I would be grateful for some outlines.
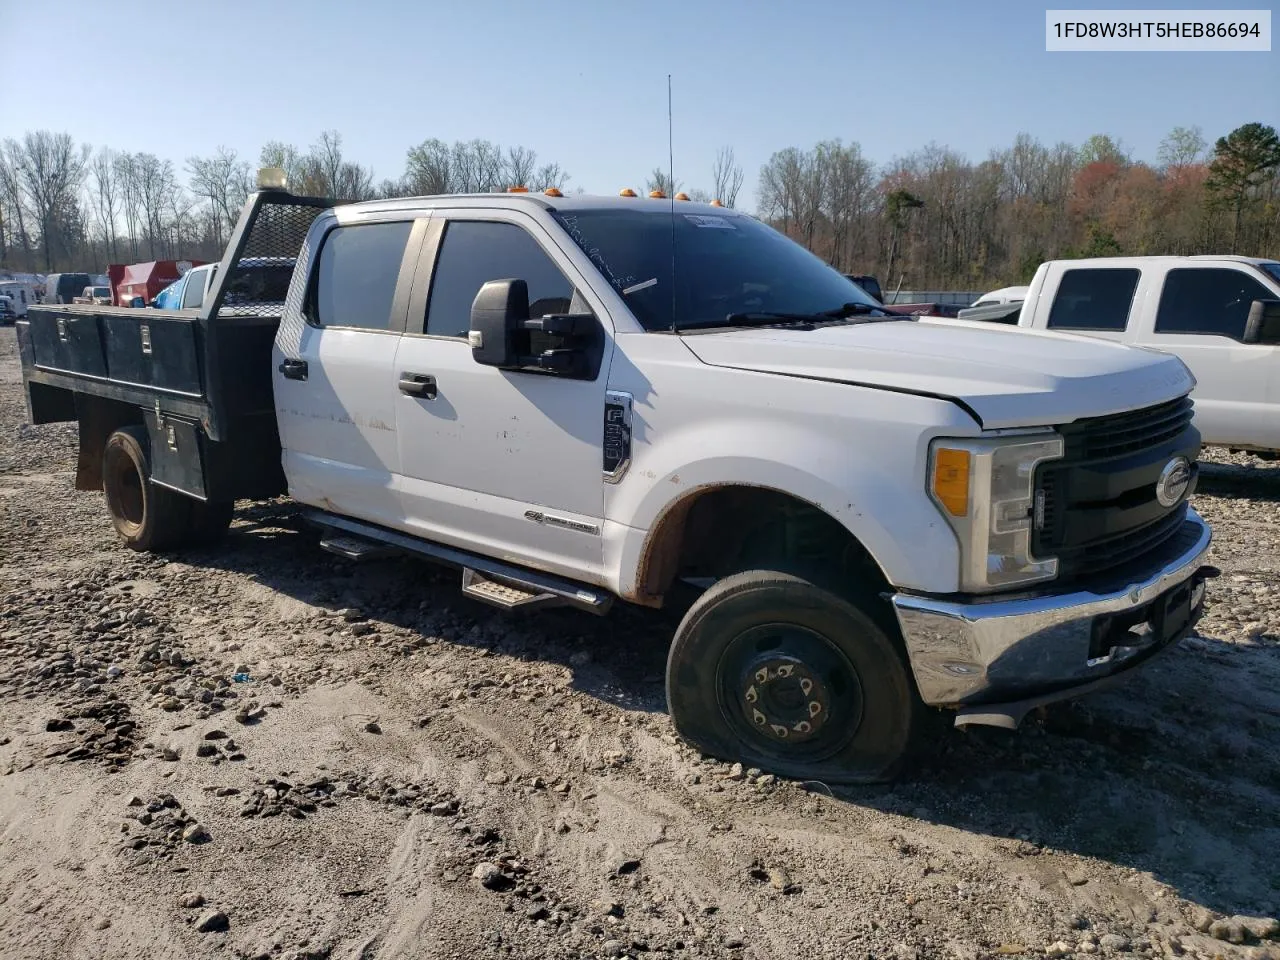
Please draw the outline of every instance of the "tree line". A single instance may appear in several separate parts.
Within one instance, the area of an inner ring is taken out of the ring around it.
[[[327,130],[306,150],[276,140],[263,145],[254,165],[231,149],[220,147],[210,156],[192,156],[180,167],[153,154],[78,144],[70,134],[38,130],[0,143],[0,271],[41,272],[70,269],[101,271],[107,263],[189,258],[218,259],[248,196],[255,189],[256,167],[282,167],[294,192],[351,201],[446,192],[483,192],[523,183],[533,189],[564,188],[570,176],[558,163],[539,163],[536,152],[477,139],[447,144],[434,138],[409,149],[402,177],[376,181],[372,169],[346,157],[340,132]]]
[[[1121,254],[1239,253],[1280,256],[1280,139],[1270,126],[1251,122],[1209,143],[1200,128],[1176,128],[1162,141],[1155,164],[1136,160],[1118,139],[1098,134],[1079,146],[1063,142],[1048,146],[1025,133],[978,163],[935,143],[879,166],[856,144],[831,139],[806,149],[791,147],[774,153],[760,170],[757,214],[846,273],[876,273],[886,285],[920,289],[973,289],[1026,281],[1044,259]],[[282,167],[296,192],[352,201],[424,194],[483,192],[520,184],[535,190],[566,187],[571,177],[558,162],[541,162],[534,150],[477,139],[450,143],[430,138],[408,149],[400,177],[377,180],[372,169],[347,157],[338,131],[326,131],[305,150],[276,140],[262,146],[255,164],[225,146],[179,165],[153,155],[78,144],[70,134],[39,130],[0,143],[0,270],[20,272],[71,269],[101,271],[108,262],[219,257],[260,166]],[[707,188],[685,185],[660,168],[653,169],[643,187],[736,205],[745,176],[731,146],[716,154]]]
[[[1048,259],[1120,255],[1237,254],[1280,257],[1280,139],[1273,127],[1250,122],[1209,143],[1199,127],[1177,127],[1160,143],[1156,164],[1135,160],[1119,140],[1096,134],[1081,145],[1062,142],[1049,146],[1024,133],[980,162],[971,162],[954,150],[933,144],[879,168],[856,143],[825,141],[809,149],[788,148],[774,153],[762,168],[758,192],[760,215],[846,273],[874,273],[890,288],[900,283],[907,289],[979,289],[1028,281],[1040,263]]]

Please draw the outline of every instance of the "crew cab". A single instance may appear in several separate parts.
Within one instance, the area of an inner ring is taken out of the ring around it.
[[[18,326],[24,378],[32,422],[79,421],[78,489],[102,489],[114,527],[133,549],[169,551],[207,542],[227,528],[235,501],[288,493],[320,531],[320,546],[350,559],[413,554],[458,568],[466,595],[509,611],[563,605],[603,615],[615,601],[684,611],[669,652],[666,689],[675,730],[703,752],[793,776],[847,782],[887,779],[900,770],[932,709],[954,710],[956,722],[1016,727],[1031,708],[1104,685],[1168,648],[1191,630],[1203,607],[1211,531],[1190,505],[1201,438],[1192,422],[1191,375],[1177,358],[1114,344],[888,315],[850,280],[754,217],[715,206],[635,197],[562,197],[558,191],[410,198],[341,205],[290,194],[268,180],[250,199],[200,309],[40,308]],[[284,300],[247,295],[223,308],[257,261],[296,258]]]
[[[1280,452],[1280,261],[1234,256],[1150,256],[1051,261],[1041,264],[1022,302],[1003,307],[988,306],[960,312],[960,319],[1013,323],[1024,330],[1048,330],[1099,338],[1168,352],[1184,361],[1195,377],[1196,424],[1206,445],[1252,450],[1272,459]]]

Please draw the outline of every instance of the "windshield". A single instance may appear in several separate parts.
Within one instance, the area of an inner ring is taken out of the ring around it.
[[[92,288],[92,296],[98,298],[104,298],[110,296],[109,288],[100,286]]]
[[[1265,262],[1260,264],[1261,268],[1273,278],[1280,282],[1280,262]]]
[[[741,214],[675,213],[674,230],[671,217],[643,210],[595,209],[556,213],[563,227],[625,300],[640,323],[649,331],[728,324],[730,315],[763,314],[811,315],[836,310],[850,303],[879,307],[862,289],[814,255],[765,224]],[[675,277],[673,286],[672,233],[675,240]]]

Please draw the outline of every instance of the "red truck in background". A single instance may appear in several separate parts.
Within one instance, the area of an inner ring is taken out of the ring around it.
[[[141,297],[141,306],[149,306],[159,292],[182,276],[187,270],[208,262],[200,260],[160,260],[129,265],[109,264],[107,272],[115,305],[126,307],[136,305],[135,301]]]

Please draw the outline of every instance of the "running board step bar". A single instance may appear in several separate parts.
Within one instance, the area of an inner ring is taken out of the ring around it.
[[[462,572],[462,592],[466,595],[485,603],[504,609],[558,606],[564,605],[564,599],[550,592],[518,586],[488,578],[483,574],[470,567],[465,567]]]
[[[387,545],[361,537],[331,533],[323,538],[320,543],[321,548],[336,555],[355,561],[380,559],[393,555],[396,551]]]
[[[318,510],[309,510],[302,513],[304,519],[325,530],[321,545],[331,552],[353,559],[371,559],[374,550],[383,550],[382,556],[400,551],[410,553],[463,571],[463,592],[467,595],[505,609],[557,606],[570,606],[600,615],[608,613],[614,598],[609,592],[552,575],[507,564],[501,561],[390,530],[358,520]]]

